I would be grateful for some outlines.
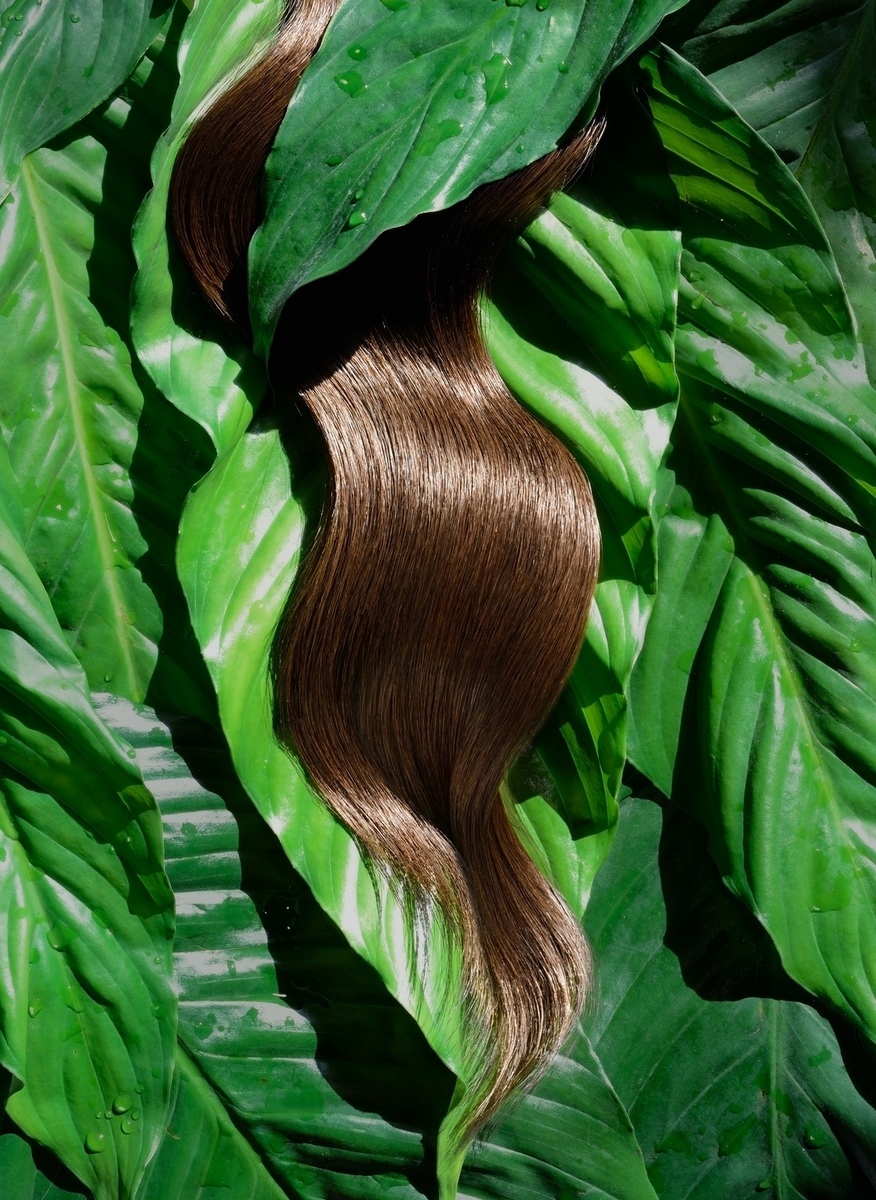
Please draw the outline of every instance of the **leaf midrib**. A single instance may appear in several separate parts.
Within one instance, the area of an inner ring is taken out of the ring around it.
[[[137,677],[128,634],[128,623],[124,618],[124,605],[118,583],[111,540],[115,541],[93,472],[82,394],[76,372],[71,319],[64,298],[64,286],[54,252],[30,157],[26,156],[21,163],[21,179],[33,216],[37,239],[49,287],[50,306],[56,328],[64,382],[73,427],[74,443],[84,479],[88,508],[95,533],[103,580],[109,594],[117,644],[124,667],[125,678],[122,685],[126,694],[137,695]]]

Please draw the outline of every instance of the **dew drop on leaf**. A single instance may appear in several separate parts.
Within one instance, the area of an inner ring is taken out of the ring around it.
[[[360,211],[358,211],[351,214],[348,219],[347,224],[347,228],[354,228],[365,223],[367,220],[367,213]]]
[[[96,1154],[105,1150],[107,1144],[106,1135],[100,1132],[94,1131],[87,1135],[85,1142],[85,1147],[86,1151],[92,1154]]]
[[[558,69],[559,73],[564,74],[568,74],[570,69],[569,66],[566,62],[562,62],[558,64]]]
[[[112,1107],[114,1112],[118,1115],[122,1115],[128,1112],[132,1107],[134,1102],[131,1095],[127,1093],[121,1093],[114,1099]]]
[[[136,1127],[133,1121],[129,1118],[126,1118],[122,1121],[120,1126],[122,1133],[129,1135],[135,1131]]]
[[[335,76],[334,80],[338,87],[347,94],[353,97],[360,95],[365,91],[367,86],[359,73],[355,71],[350,71]]]
[[[508,58],[497,52],[481,66],[485,77],[484,82],[487,104],[497,103],[506,98],[508,91],[507,73],[511,64]]]
[[[35,997],[29,1002],[27,1011],[30,1018],[36,1018],[43,1009],[43,1002],[39,997]]]
[[[349,57],[357,61],[364,60],[367,56],[367,51],[364,46],[354,45],[348,49],[348,53]]]

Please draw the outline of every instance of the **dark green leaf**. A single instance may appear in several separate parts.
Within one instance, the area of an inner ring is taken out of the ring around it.
[[[40,0],[13,0],[0,15],[0,197],[5,196],[17,173],[22,157],[72,126],[122,84],[164,23],[173,0],[84,0],[80,3],[44,3]]]
[[[876,6],[872,0],[866,5],[853,37],[851,30],[842,65],[796,175],[812,201],[836,255],[840,273],[858,323],[859,334],[871,381],[876,385],[876,70]]]
[[[776,4],[765,4],[760,0],[694,0],[677,16],[666,22],[660,36],[700,69],[787,163],[794,165],[801,159],[837,79],[841,75],[845,57],[866,6],[859,0],[789,0]]]
[[[4,1200],[88,1200],[80,1183],[45,1149],[16,1131],[4,1112],[0,1109],[0,1176],[3,1180]],[[4,1107],[13,1079],[0,1068],[0,1104]]]
[[[163,872],[160,828],[156,808],[126,747],[102,723],[91,706],[82,672],[67,646],[46,595],[23,550],[11,474],[0,443],[0,844],[0,890],[7,923],[0,966],[0,1060],[19,1080],[6,1104],[11,1117],[32,1137],[47,1145],[103,1200],[132,1197],[163,1126],[175,1021],[175,1001],[169,985],[172,896]],[[139,1115],[126,1129],[120,1108]]]
[[[551,151],[581,110],[592,116],[598,90],[610,69],[646,39],[666,13],[679,6],[678,0],[579,0],[490,4],[477,0],[452,0],[448,2],[347,0],[341,6],[292,101],[266,166],[266,221],[254,238],[251,259],[251,301],[257,344],[265,351],[285,300],[304,283],[334,272],[353,261],[384,230],[405,224],[421,213],[441,209],[467,196],[477,185],[503,176]]]
[[[682,414],[673,436],[676,479],[690,494],[698,523],[720,519],[732,538],[736,553],[721,588],[694,671],[697,692],[689,700],[674,770],[672,794],[696,811],[710,830],[711,849],[729,883],[767,926],[792,977],[876,1034],[873,821],[876,769],[872,731],[876,708],[876,565],[869,539],[876,506],[876,408],[835,264],[805,196],[785,166],[697,72],[667,50],[648,60],[652,109],[682,199],[683,273],[677,355],[682,382]],[[696,597],[690,628],[703,627]],[[655,637],[668,636],[666,623],[655,628]],[[695,637],[683,647],[689,659]]]
[[[588,1028],[595,1050],[632,1119],[656,1191],[667,1200],[704,1200],[760,1194],[780,1200],[817,1200],[870,1194],[855,1165],[856,1145],[872,1155],[876,1140],[876,1113],[858,1094],[845,1071],[836,1037],[825,1019],[793,996],[762,930],[721,885],[696,825],[674,811],[632,798],[622,804],[619,831],[612,853],[595,886],[586,921],[600,967],[600,1003]]]

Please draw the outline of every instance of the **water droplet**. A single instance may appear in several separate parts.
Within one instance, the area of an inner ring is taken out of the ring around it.
[[[51,948],[57,951],[62,951],[74,940],[77,935],[73,930],[59,922],[50,928],[47,933],[46,938],[48,943]]]
[[[103,1119],[104,1113],[102,1109],[97,1109],[94,1116],[98,1119]]]
[[[365,47],[358,45],[354,45],[348,49],[348,53],[349,57],[357,61],[361,61],[365,59],[368,53]]]
[[[114,1114],[113,1115],[112,1111],[106,1110],[105,1115],[106,1119],[111,1120]]]
[[[855,638],[850,640],[848,648],[849,652],[856,653],[864,649],[863,642],[860,638]]]
[[[804,1140],[807,1145],[813,1148],[823,1148],[827,1143],[828,1139],[826,1134],[822,1128],[814,1122],[810,1122],[804,1128]]]
[[[139,1120],[141,1116],[141,1113],[139,1109],[134,1109],[130,1115],[132,1120],[135,1121]]]
[[[104,682],[109,682],[111,681],[113,677],[111,673],[107,673],[103,675]]]
[[[156,965],[160,965],[162,962],[162,958],[159,956],[155,956],[153,960],[153,961]]]
[[[133,1133],[136,1127],[133,1121],[129,1118],[126,1118],[122,1121],[120,1126],[122,1133],[129,1135]]]
[[[570,69],[569,65],[565,62],[558,63],[558,69],[559,73],[564,74],[568,74]]]
[[[435,127],[425,130],[418,147],[418,152],[423,155],[431,155],[439,145],[446,140],[461,135],[462,127],[458,121],[451,119],[441,120]]]
[[[339,155],[330,155],[325,161],[327,166],[335,166],[340,164],[343,160],[343,156]]]
[[[550,0],[536,0],[536,7],[538,11],[544,11],[548,9],[550,4]]]
[[[132,748],[128,749],[127,754],[129,758],[136,758],[136,754],[135,749]]]
[[[77,23],[80,21],[80,17],[77,15],[71,15],[69,20],[73,23]]]
[[[506,5],[509,7],[523,7],[529,0],[505,0]]]
[[[36,1018],[44,1007],[43,1002],[39,997],[35,997],[29,1002],[27,1011],[30,1018]]]
[[[105,1133],[94,1131],[87,1135],[85,1142],[85,1147],[86,1151],[92,1154],[96,1154],[102,1152],[106,1149],[107,1141]]]
[[[354,228],[365,223],[368,220],[366,212],[358,211],[351,214],[348,219],[347,224],[347,228]]]
[[[464,99],[466,92],[464,87],[457,89],[454,93],[454,97],[457,99]]]
[[[409,7],[409,0],[380,0],[390,11],[395,12],[403,11]]]
[[[145,1087],[142,1085],[137,1084],[135,1088],[136,1094],[141,1095],[145,1092]]]
[[[352,97],[362,94],[366,89],[367,86],[359,73],[355,71],[351,71],[334,76],[334,81],[341,90]]]
[[[515,148],[516,153],[522,154],[524,151],[524,147],[522,144],[518,144]]]
[[[764,1192],[772,1189],[772,1181],[768,1178],[759,1181],[755,1186],[755,1190],[759,1192]]]
[[[134,1102],[132,1096],[127,1093],[121,1093],[113,1100],[112,1107],[114,1112],[119,1115],[123,1115],[129,1111],[132,1107]]]
[[[485,78],[484,82],[487,104],[498,103],[507,96],[508,90],[507,72],[512,63],[505,56],[497,52],[482,66]]]

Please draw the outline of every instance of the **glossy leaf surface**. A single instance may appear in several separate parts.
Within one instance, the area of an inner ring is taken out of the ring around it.
[[[622,804],[620,826],[613,853],[595,886],[586,924],[601,966],[600,1004],[588,1027],[593,1045],[630,1115],[656,1191],[667,1200],[699,1200],[760,1194],[782,1200],[867,1194],[855,1159],[867,1160],[876,1144],[876,1111],[862,1099],[846,1073],[836,1037],[825,1019],[795,997],[761,928],[721,885],[697,826],[670,808],[631,798]]]
[[[5,448],[0,448],[0,606],[0,881],[6,925],[0,968],[0,1062],[21,1081],[6,1104],[11,1117],[30,1135],[52,1148],[101,1200],[131,1197],[163,1127],[176,1004],[170,986],[171,893],[162,869],[161,835],[156,808],[126,747],[106,728],[92,708],[81,670],[66,644],[46,594],[25,555]],[[123,1129],[122,1109],[139,1115]]]
[[[583,181],[568,195],[561,195],[505,255],[495,281],[487,334],[490,351],[511,390],[570,446],[584,467],[594,489],[602,538],[602,566],[586,642],[563,697],[536,742],[513,771],[509,786],[520,802],[517,809],[547,855],[550,872],[580,916],[594,877],[611,842],[626,751],[626,691],[632,666],[641,647],[655,584],[654,508],[659,467],[666,450],[677,398],[673,343],[681,240],[674,226],[675,194],[665,168],[662,151],[625,82],[606,96],[612,119]],[[637,171],[620,179],[621,149],[633,140],[641,147]]]
[[[25,156],[77,122],[121,85],[159,31],[171,6],[171,0],[88,0],[82,4],[44,3],[39,0],[13,0],[0,16],[0,199],[6,195]]]
[[[206,430],[220,454],[230,448],[245,430],[265,390],[264,369],[241,338],[200,298],[168,232],[167,199],[174,161],[196,114],[223,80],[234,75],[259,47],[268,44],[277,26],[283,6],[280,0],[254,4],[249,0],[212,0],[198,3],[183,28],[179,46],[179,86],[174,97],[170,123],[157,144],[151,164],[153,187],[138,216],[132,240],[140,269],[136,280],[132,313],[132,334],[137,354],[163,395]]]
[[[591,117],[599,88],[609,70],[652,34],[663,15],[679,6],[678,0],[570,0],[562,4],[484,4],[479,0],[457,0],[439,4],[394,0],[386,4],[348,0],[340,8],[292,100],[266,167],[266,218],[253,241],[251,253],[251,305],[257,344],[265,351],[284,302],[299,286],[349,265],[384,230],[407,223],[420,213],[442,209],[468,195],[477,185],[499,178],[549,152],[583,110],[584,119]]]
[[[873,903],[876,869],[872,856],[873,756],[874,559],[867,530],[872,530],[876,456],[874,402],[839,276],[811,207],[790,173],[700,75],[666,50],[648,65],[653,113],[682,199],[683,278],[677,350],[683,401],[672,460],[678,481],[691,495],[696,524],[720,518],[733,540],[736,555],[723,580],[695,669],[696,690],[682,729],[682,749],[674,761],[673,794],[696,810],[711,832],[711,849],[732,888],[747,901],[769,930],[791,976],[874,1032]],[[636,716],[637,729],[662,720],[660,687]],[[670,750],[659,778],[667,780]]]
[[[176,895],[178,922],[174,953],[180,1006],[177,1110],[167,1128],[179,1137],[178,1122],[196,1130],[199,1110],[223,1128],[216,1162],[182,1173],[183,1152],[167,1137],[151,1174],[147,1197],[183,1198],[199,1185],[230,1187],[236,1200],[258,1181],[264,1189],[273,1176],[289,1194],[308,1200],[338,1193],[352,1200],[420,1196],[406,1177],[423,1182],[423,1129],[435,1132],[448,1103],[453,1079],[427,1049],[417,1028],[324,915],[237,783],[220,738],[203,726],[182,721],[168,729],[151,712],[105,696],[100,705],[101,715],[137,749],[138,763],[162,810],[169,875]]]

